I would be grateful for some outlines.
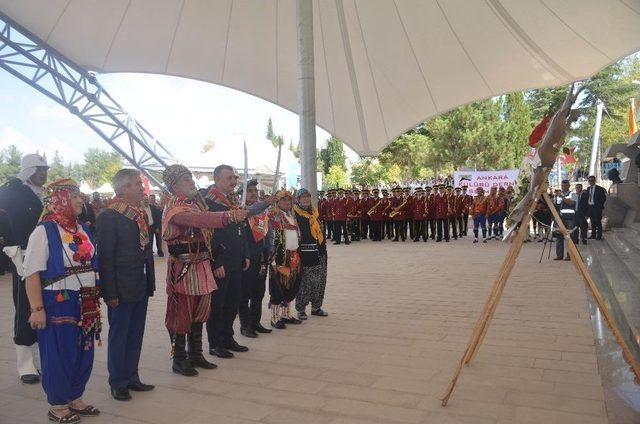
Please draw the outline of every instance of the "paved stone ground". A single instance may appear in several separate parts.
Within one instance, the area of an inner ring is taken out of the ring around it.
[[[100,418],[85,420],[92,423],[188,423],[223,422],[227,424],[285,423],[326,424],[365,423],[575,423],[586,424],[607,422],[583,285],[569,262],[538,262],[539,244],[526,244],[475,364],[465,370],[448,407],[442,408],[438,401],[463,350],[507,246],[497,242],[474,246],[467,240],[450,243],[362,243],[349,246],[331,246],[329,281],[325,305],[330,318],[312,318],[302,325],[252,340],[237,337],[252,350],[231,360],[216,360],[220,368],[203,372],[196,378],[179,377],[170,371],[168,338],[163,326],[164,303],[163,284],[151,303],[140,370],[145,382],[158,385],[154,392],[133,395],[134,400],[125,404],[109,398],[106,373],[106,346],[97,349],[96,362],[85,398],[104,411]],[[0,423],[44,423],[47,407],[40,387],[20,386],[15,375],[11,327],[12,310],[9,279],[0,280]],[[163,276],[164,265],[158,260],[158,275]]]

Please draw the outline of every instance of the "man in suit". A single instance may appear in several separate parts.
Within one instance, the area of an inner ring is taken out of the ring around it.
[[[4,246],[15,246],[20,250],[25,250],[30,235],[36,227],[43,209],[42,201],[43,187],[47,180],[48,166],[44,158],[37,154],[30,154],[23,157],[19,174],[0,188],[0,209],[5,210],[9,223],[9,233]],[[37,335],[28,322],[30,314],[30,307],[26,294],[25,285],[15,265],[11,264],[11,268],[13,279],[13,300],[15,308],[14,323],[14,341],[16,348],[18,373],[22,382],[26,384],[37,384],[40,380],[39,373],[35,364],[33,353],[36,349]],[[17,257],[21,258],[23,254],[19,253]]]
[[[575,219],[577,220],[575,224],[578,228],[580,239],[585,246],[587,243],[587,238],[588,226],[587,219],[588,197],[587,191],[583,190],[583,184],[576,184],[575,189],[575,193],[577,198]]]
[[[149,238],[149,233],[146,213],[140,208],[144,195],[144,186],[139,171],[132,169],[121,169],[114,177],[112,183],[116,196],[107,208],[98,215],[96,227],[97,252],[104,299],[108,306],[109,333],[108,338],[108,360],[109,382],[114,400],[127,401],[131,399],[130,391],[150,391],[155,387],[142,383],[138,371],[138,365],[141,353],[149,297],[153,295],[155,288],[155,279],[153,254]]]
[[[82,194],[83,204],[81,213],[78,217],[78,221],[83,224],[84,224],[90,229],[92,233],[95,231],[96,217],[92,206],[87,195]]]
[[[5,210],[0,209],[0,276],[4,275],[8,271],[10,271],[11,267],[11,262],[8,256],[3,252],[3,248],[6,246],[9,241],[10,233],[10,224],[8,216]]]
[[[163,257],[164,255],[162,248],[161,225],[162,219],[162,215],[163,211],[157,203],[156,195],[152,194],[149,197],[149,207],[151,214],[153,224],[150,227],[150,241],[153,247],[155,237],[156,248],[159,257]]]
[[[606,200],[606,192],[604,188],[596,184],[595,176],[592,175],[588,177],[589,186],[587,189],[587,214],[591,223],[591,234],[590,239],[602,240],[602,214]]]
[[[218,256],[214,258],[212,266],[218,289],[212,293],[212,300],[211,313],[206,325],[210,350],[209,353],[220,358],[234,358],[233,352],[245,352],[249,350],[246,346],[240,345],[234,338],[233,324],[237,314],[242,295],[242,273],[250,268],[250,258],[243,223],[232,223],[224,228],[215,230],[212,239],[212,248],[214,252],[220,252]],[[237,180],[234,170],[231,166],[222,164],[216,167],[214,171],[214,185],[208,188],[205,198],[209,211],[214,212],[230,211],[239,208],[235,191]]]

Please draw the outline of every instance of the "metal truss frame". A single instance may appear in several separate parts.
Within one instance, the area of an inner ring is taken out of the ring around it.
[[[77,65],[50,47],[44,42],[0,12],[0,67],[66,108],[79,118],[134,167],[144,173],[154,185],[165,189],[158,171],[178,161],[167,148],[129,114],[123,108],[97,81],[96,74],[88,71]]]

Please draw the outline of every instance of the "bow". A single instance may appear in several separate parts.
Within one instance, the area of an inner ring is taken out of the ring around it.
[[[246,200],[248,184],[248,158],[246,140],[243,139],[244,166],[244,178],[242,196],[241,204],[243,208],[244,207],[246,206]]]

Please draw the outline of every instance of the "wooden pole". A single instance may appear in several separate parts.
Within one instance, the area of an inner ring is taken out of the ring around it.
[[[534,200],[530,206],[528,211],[522,221],[515,238],[509,250],[495,279],[490,293],[472,333],[464,353],[442,399],[442,406],[446,406],[464,366],[469,364],[477,353],[487,331],[491,320],[496,309],[509,276],[514,266],[525,239],[531,217],[536,205],[536,201]],[[546,191],[546,182],[541,184],[536,193],[534,199],[539,199],[541,192]]]
[[[543,196],[554,217],[567,245],[569,255],[577,270],[584,280],[585,284],[596,302],[609,328],[622,350],[623,356],[632,369],[637,379],[640,379],[640,367],[616,325],[595,282],[589,273],[575,244],[570,237],[567,229],[562,221],[561,216],[555,208],[551,199],[545,191]]]

